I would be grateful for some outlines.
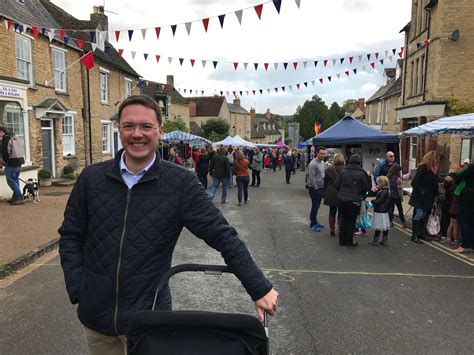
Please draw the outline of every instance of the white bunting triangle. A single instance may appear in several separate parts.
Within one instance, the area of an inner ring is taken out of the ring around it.
[[[246,91],[246,95],[248,96],[249,95],[249,91]]]
[[[92,44],[91,42],[92,52],[96,52],[95,51],[97,47],[97,44],[92,42]]]
[[[226,96],[229,96],[229,91],[226,91]]]
[[[362,68],[363,71],[366,72],[366,67],[365,64]]]
[[[243,63],[245,71],[247,69],[248,63]]]
[[[168,61],[170,65],[173,59],[173,57],[168,57]]]
[[[333,66],[336,66],[337,60],[336,59],[332,59]]]
[[[315,80],[312,80],[311,82],[314,87],[315,85]]]
[[[142,30],[142,34],[143,40],[145,40],[147,31],[147,29],[142,29],[141,32]]]
[[[306,69],[307,65],[308,62],[306,61],[302,63],[304,64],[303,65],[304,69]]]
[[[362,57],[364,56],[360,55],[358,57],[359,60],[359,64],[362,60]]]
[[[132,57],[132,59],[134,59],[136,54],[136,51],[131,51]]]
[[[270,93],[270,89],[267,89],[267,92]]]
[[[242,16],[243,10],[237,10],[239,11],[235,11],[235,15],[236,15],[240,25],[242,24]]]
[[[207,63],[207,61],[206,60],[202,60],[202,65],[204,69]]]
[[[294,85],[289,85],[289,90],[291,91],[293,86]]]
[[[55,29],[50,29],[48,35],[48,36],[50,42],[54,39],[55,33]]]
[[[107,32],[105,31],[96,31],[96,35],[97,45],[100,50],[105,51],[105,44]]]
[[[275,72],[277,70],[278,66],[279,63],[274,63]]]
[[[339,78],[340,80],[340,76],[341,76],[339,72],[337,75],[338,80]]]
[[[295,0],[297,7],[300,8],[300,6],[301,0]]]
[[[4,22],[6,28],[8,31],[8,20],[5,19]]]
[[[192,22],[188,22],[186,24],[185,22],[185,26],[188,34],[189,36],[191,31]]]
[[[388,50],[386,50],[385,53],[385,57],[389,56],[388,55]]]

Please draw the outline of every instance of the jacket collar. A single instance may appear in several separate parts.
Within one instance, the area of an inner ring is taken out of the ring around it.
[[[159,177],[161,170],[161,163],[162,159],[158,151],[156,151],[156,158],[154,163],[148,170],[140,181],[139,183],[156,179]],[[108,170],[107,175],[116,180],[123,182],[121,174],[120,165],[121,158],[124,150],[122,147],[116,154],[114,158],[112,167]]]

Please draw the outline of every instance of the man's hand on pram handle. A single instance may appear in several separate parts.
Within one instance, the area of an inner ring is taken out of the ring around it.
[[[256,301],[255,302],[257,315],[260,321],[263,323],[264,319],[264,311],[268,312],[269,314],[273,316],[276,312],[278,307],[278,293],[275,289],[271,289],[265,296]]]

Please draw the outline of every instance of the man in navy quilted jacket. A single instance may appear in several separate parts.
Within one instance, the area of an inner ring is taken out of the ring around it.
[[[161,112],[155,101],[145,96],[130,96],[121,104],[118,114],[120,138],[124,149],[118,152],[115,159],[95,164],[84,169],[77,181],[66,206],[63,223],[59,230],[60,237],[59,250],[66,286],[71,302],[78,305],[78,316],[84,327],[90,354],[126,354],[126,331],[128,318],[136,311],[151,309],[157,280],[170,268],[174,248],[181,232],[184,227],[218,251],[240,280],[256,305],[257,316],[262,320],[264,309],[272,315],[277,311],[278,294],[256,265],[244,243],[212,202],[194,174],[175,164],[162,160],[156,150],[160,137],[163,132]],[[171,297],[168,287],[159,300],[159,309],[171,309]]]

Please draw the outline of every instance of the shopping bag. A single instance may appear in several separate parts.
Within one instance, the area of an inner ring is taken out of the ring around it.
[[[426,230],[429,235],[434,236],[438,235],[440,231],[440,221],[441,211],[439,207],[435,204],[432,209],[431,213],[429,216],[426,227]]]

